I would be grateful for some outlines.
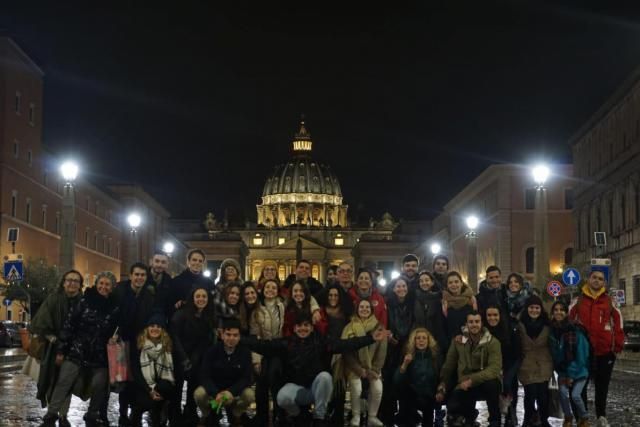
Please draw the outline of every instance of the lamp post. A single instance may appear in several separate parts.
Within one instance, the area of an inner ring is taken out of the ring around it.
[[[75,242],[75,195],[74,182],[77,177],[79,168],[76,163],[69,161],[65,161],[60,168],[60,172],[65,182],[62,199],[62,224],[60,240],[60,254],[59,265],[62,272],[68,271],[74,268]]]
[[[550,174],[549,168],[544,165],[537,165],[532,169],[532,173],[536,186],[535,208],[534,219],[534,266],[535,286],[540,287],[545,285],[549,276],[549,236],[547,210],[547,191],[545,184]]]
[[[127,222],[130,228],[129,241],[129,263],[128,267],[139,260],[138,245],[138,235],[137,230],[140,225],[141,221],[140,215],[134,212],[128,215]],[[125,270],[128,271],[128,268]]]
[[[466,225],[468,230],[465,235],[467,242],[468,277],[469,286],[475,291],[477,292],[478,279],[477,266],[477,234],[475,230],[477,229],[479,222],[478,217],[471,215],[466,218]]]

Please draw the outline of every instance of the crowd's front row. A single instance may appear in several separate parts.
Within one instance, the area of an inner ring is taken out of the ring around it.
[[[569,308],[565,302],[554,302],[549,317],[539,296],[528,295],[516,320],[500,303],[484,305],[481,312],[475,309],[475,298],[466,296],[465,285],[457,272],[447,273],[445,295],[437,313],[422,313],[425,321],[416,320],[417,307],[427,308],[417,296],[422,292],[440,292],[431,273],[423,272],[415,289],[410,277],[401,276],[390,285],[386,299],[377,292],[373,273],[362,270],[354,287],[347,291],[338,283],[330,284],[312,296],[305,280],[297,280],[286,290],[290,297],[282,300],[283,286],[275,278],[242,285],[232,282],[213,288],[195,282],[185,303],[170,304],[158,298],[132,345],[130,361],[133,380],[120,390],[121,425],[140,426],[143,412],[150,411],[152,425],[217,425],[222,407],[233,425],[269,425],[269,392],[273,400],[273,421],[279,425],[344,425],[345,392],[351,392],[351,426],[368,425],[432,426],[443,422],[438,415],[446,404],[448,426],[475,426],[477,417],[476,401],[487,401],[489,426],[517,425],[514,408],[518,381],[525,387],[524,426],[548,426],[549,380],[557,374],[565,427],[572,426],[574,413],[578,426],[589,426],[584,391],[595,356],[584,326],[569,320]],[[95,285],[80,293],[83,278],[73,270],[64,275],[60,292],[47,300],[33,326],[50,343],[43,357],[38,396],[48,408],[42,426],[69,425],[65,417],[72,393],[91,400],[84,420],[90,426],[108,425],[107,410],[110,390],[106,344],[123,335],[117,330],[135,319],[122,317],[125,305],[114,297],[115,277],[110,273],[99,273]],[[187,401],[183,412],[180,408],[183,382],[187,381]],[[443,329],[458,315],[458,327],[449,334]],[[247,408],[257,399],[257,410],[254,418],[247,416]],[[180,306],[168,323],[167,307]],[[135,288],[134,268],[126,285]],[[62,323],[58,335],[45,332]],[[54,360],[57,368],[47,367],[46,360]],[[157,286],[152,294],[158,297],[163,289]],[[132,298],[142,298],[139,290]],[[617,351],[612,341],[611,354]],[[463,314],[455,312],[465,306]]]

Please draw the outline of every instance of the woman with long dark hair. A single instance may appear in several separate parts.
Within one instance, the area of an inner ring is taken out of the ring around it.
[[[283,329],[283,336],[287,337],[292,335],[296,317],[298,316],[298,313],[306,313],[312,316],[317,313],[318,320],[314,322],[314,329],[323,336],[326,335],[327,329],[326,319],[323,319],[316,301],[312,296],[304,281],[300,280],[296,280],[290,289],[290,297],[287,304],[285,312],[285,319]]]
[[[507,278],[507,285],[505,289],[507,308],[512,322],[517,324],[518,318],[524,307],[527,300],[532,294],[530,284],[524,280],[523,276],[517,273],[511,273]]]
[[[510,318],[504,318],[502,309],[497,305],[489,305],[485,309],[483,322],[490,333],[501,342],[503,385],[500,400],[501,413],[505,414],[505,427],[517,427],[517,421],[516,411],[518,390],[518,382],[517,375],[520,364],[521,357],[520,350],[520,339],[517,327],[511,322]]]
[[[455,271],[450,271],[446,277],[446,284],[447,288],[443,291],[443,298],[442,307],[443,313],[446,318],[448,344],[457,336],[462,334],[462,328],[466,323],[466,317],[469,312],[477,310],[477,304],[472,290],[462,279],[461,275]]]
[[[263,282],[263,286],[259,296],[260,300],[258,304],[251,314],[250,323],[250,334],[261,340],[270,340],[282,337],[282,332],[284,323],[285,307],[279,296],[279,284],[274,280],[269,279]],[[281,363],[276,357],[259,355],[258,353],[252,353],[252,361],[256,378],[256,388],[255,392],[256,402],[256,425],[268,425],[269,405],[269,391],[275,404],[277,393],[281,385]],[[279,412],[277,408],[274,408],[274,417]]]
[[[176,391],[177,395],[172,403],[175,416],[179,415],[183,384],[187,380],[187,395],[183,421],[188,425],[195,425],[198,421],[197,408],[193,394],[198,385],[198,374],[202,358],[208,347],[216,342],[216,317],[213,304],[210,300],[210,295],[206,287],[196,287],[192,292],[186,304],[174,314],[170,326],[170,332],[173,343],[175,356]]]
[[[244,283],[241,289],[242,295],[242,301],[240,304],[238,316],[241,324],[241,334],[246,336],[250,334],[250,320],[253,312],[260,304],[257,288],[250,280]]]
[[[522,350],[522,362],[518,372],[518,378],[523,385],[525,393],[524,400],[525,411],[523,425],[525,427],[537,425],[548,427],[548,401],[549,397],[548,384],[553,372],[553,366],[549,343],[549,319],[547,314],[544,310],[542,300],[537,296],[533,295],[527,299],[525,306],[520,316],[520,322],[518,326]]]

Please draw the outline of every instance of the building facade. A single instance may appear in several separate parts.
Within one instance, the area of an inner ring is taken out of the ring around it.
[[[466,218],[469,214],[477,216],[480,221],[477,231],[477,262],[478,282],[483,281],[486,268],[491,265],[499,266],[505,276],[511,272],[521,273],[531,282],[534,278],[534,263],[535,251],[534,234],[535,188],[529,168],[511,164],[490,166],[444,206],[443,213],[433,220],[433,233],[428,242],[441,244],[442,252],[450,258],[450,269],[460,272],[464,278],[468,280],[468,248]],[[564,266],[573,264],[573,222],[572,218],[573,182],[571,165],[554,165],[552,174],[546,186],[548,201],[547,215],[549,230],[549,272],[553,274],[560,272]],[[423,244],[418,251],[424,260],[429,258],[429,244]],[[536,287],[543,289],[546,284],[535,283]]]
[[[58,265],[60,257],[60,244],[62,221],[62,196],[65,183],[59,172],[61,159],[47,150],[42,141],[43,71],[10,37],[0,37],[0,254],[4,256],[13,253],[12,245],[6,240],[9,228],[19,228],[15,252],[21,254],[27,266],[32,261],[44,262],[52,266]],[[143,213],[143,222],[140,227],[140,259],[147,261],[154,245],[172,237],[167,232],[168,212],[140,188],[128,186],[114,186],[108,189],[99,188],[81,176],[75,181],[75,269],[81,272],[87,283],[92,283],[99,271],[112,271],[118,275],[127,273],[126,252],[130,235],[125,220],[127,212],[136,209]],[[7,306],[3,304],[0,310],[0,320],[25,318],[26,314],[19,305],[14,304]]]
[[[576,244],[576,260],[586,269],[592,258],[611,258],[610,288],[625,290],[625,301],[622,305],[622,312],[626,319],[640,320],[640,165],[638,161],[640,157],[640,70],[636,70],[630,77],[581,128],[570,141],[574,159],[576,182],[574,216],[577,225],[575,238]],[[594,232],[604,232],[606,237],[606,245],[595,244]]]

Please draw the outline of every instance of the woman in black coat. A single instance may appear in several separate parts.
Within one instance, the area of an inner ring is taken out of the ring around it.
[[[197,376],[202,358],[208,347],[216,342],[216,323],[214,306],[209,293],[205,287],[196,287],[192,292],[190,297],[185,306],[178,310],[172,318],[170,326],[170,333],[173,344],[177,396],[171,401],[170,421],[174,422],[180,419],[180,405],[184,380],[187,381],[187,396],[183,420],[185,425],[195,425],[198,421],[197,408],[193,394],[199,384]]]
[[[108,425],[106,415],[109,393],[108,359],[106,346],[116,329],[119,310],[115,300],[111,294],[115,283],[115,277],[110,273],[106,272],[97,274],[96,285],[86,289],[83,297],[70,312],[60,335],[56,358],[56,363],[61,364],[59,378],[54,389],[42,426],[55,426],[60,408],[72,390],[76,381],[85,374],[90,377],[91,400],[84,418],[88,427]]]

